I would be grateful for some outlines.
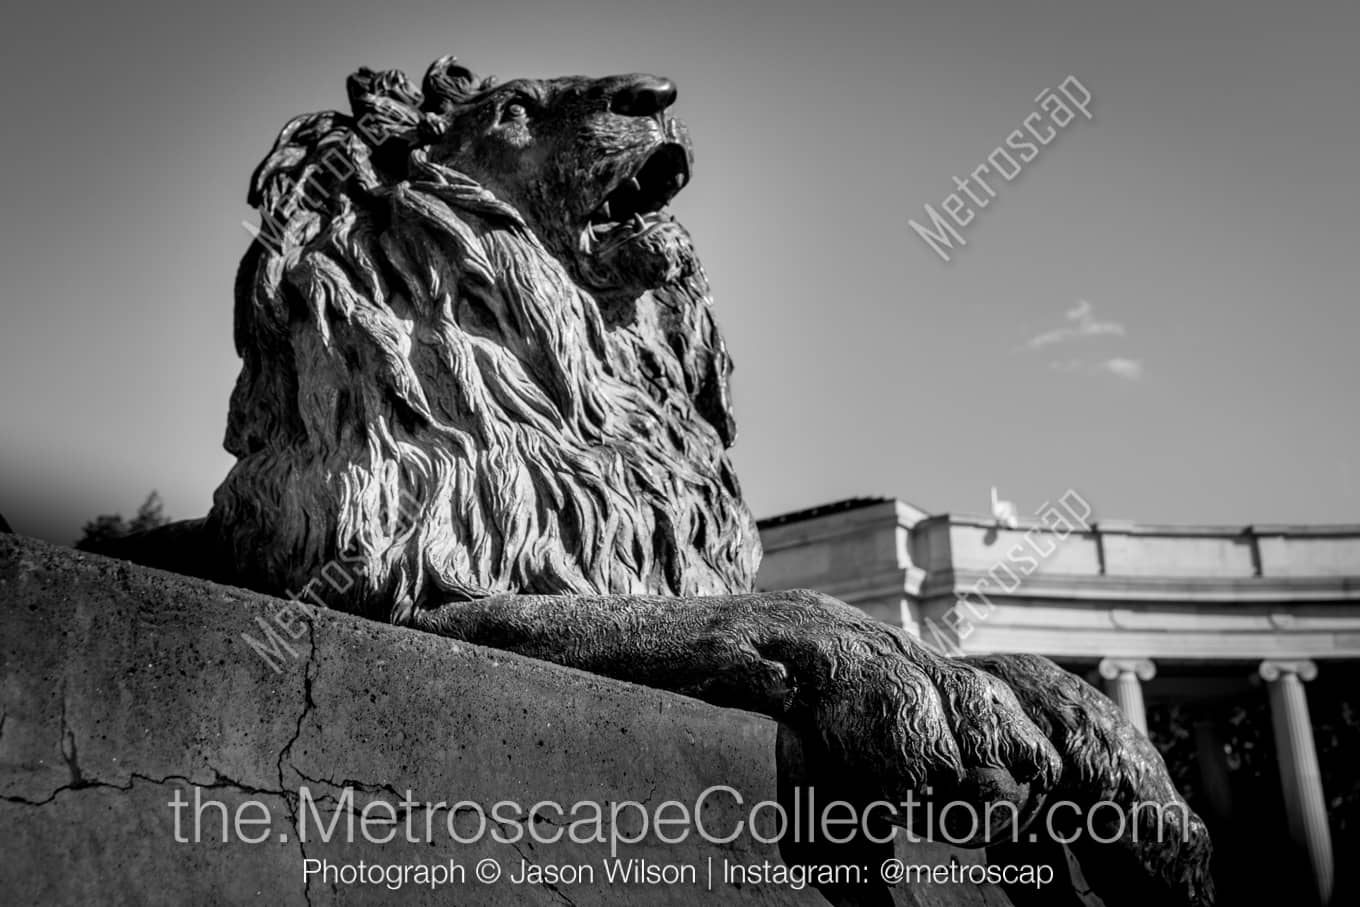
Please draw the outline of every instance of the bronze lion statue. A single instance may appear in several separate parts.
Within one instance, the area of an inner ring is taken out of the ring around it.
[[[818,593],[753,591],[761,546],[727,453],[736,433],[728,390],[731,362],[714,320],[710,289],[688,234],[666,208],[691,177],[692,141],[671,111],[677,89],[649,74],[495,82],[444,58],[432,64],[418,90],[401,72],[360,69],[346,83],[351,111],[304,115],[288,123],[252,178],[249,199],[262,224],[240,267],[235,289],[235,343],[243,364],[230,404],[225,446],[237,459],[206,517],[109,544],[108,553],[282,596],[294,594],[337,557],[356,566],[357,581],[325,602],[331,607],[772,716],[806,740],[871,797],[1012,805],[1027,830],[1059,799],[1088,807],[1112,799],[1131,819],[1111,844],[1071,844],[1106,903],[1211,903],[1208,835],[1175,790],[1156,751],[1100,693],[1045,659],[1030,656],[944,657],[904,632]],[[1179,807],[1134,815],[1137,804]]]

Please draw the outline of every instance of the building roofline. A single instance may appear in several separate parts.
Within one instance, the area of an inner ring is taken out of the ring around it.
[[[886,496],[863,496],[843,499],[814,507],[779,514],[758,520],[758,528],[764,529],[796,523],[885,503],[894,502],[894,498]]]
[[[1119,519],[1101,519],[1083,527],[1084,531],[1142,536],[1253,536],[1340,537],[1360,535],[1360,523],[1320,523],[1186,524],[1145,523]],[[890,496],[857,496],[759,519],[758,528],[762,530],[794,524],[883,504],[895,503],[915,517],[908,522],[913,527],[945,523],[949,524],[982,527],[996,527],[996,520],[989,515],[967,512],[951,512],[929,513],[909,503]],[[1050,528],[1036,516],[1021,516],[1018,521],[1021,530]]]
[[[1242,535],[1275,536],[1338,537],[1360,535],[1360,524],[1201,524],[1165,524],[1141,523],[1125,520],[1106,519],[1091,522],[1085,531],[1143,536],[1211,536],[1218,537]],[[992,517],[974,513],[947,513],[929,514],[922,523],[943,523],[980,527],[994,527],[998,522]],[[1019,529],[1048,529],[1043,521],[1035,517],[1019,517]]]

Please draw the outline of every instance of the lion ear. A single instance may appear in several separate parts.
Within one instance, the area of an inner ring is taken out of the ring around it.
[[[399,70],[374,71],[366,67],[361,67],[349,76],[346,82],[346,92],[352,108],[359,108],[370,106],[375,98],[383,98],[413,108],[421,102],[421,96],[403,72]]]
[[[422,86],[423,99],[422,109],[428,112],[439,114],[448,112],[450,107],[465,103],[495,85],[495,77],[480,77],[459,63],[454,55],[445,55],[431,64],[424,76]]]
[[[362,67],[347,78],[346,86],[353,117],[363,138],[375,148],[392,138],[409,143],[415,139],[421,118],[418,107],[422,97],[403,72],[397,70],[375,71]]]

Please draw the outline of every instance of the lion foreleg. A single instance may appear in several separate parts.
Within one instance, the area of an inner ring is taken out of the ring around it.
[[[981,803],[1009,801],[1025,809],[1056,780],[1058,769],[1056,753],[1002,683],[962,663],[928,651],[908,635],[828,597],[806,591],[684,599],[656,597],[500,596],[417,611],[413,624],[428,631],[771,716],[817,741],[846,771],[858,773],[875,794],[892,802],[918,798],[923,790],[945,791]]]

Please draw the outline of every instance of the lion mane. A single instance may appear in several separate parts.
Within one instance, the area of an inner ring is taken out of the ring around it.
[[[438,151],[496,83],[476,77],[448,57],[434,63],[418,91],[400,72],[359,70],[347,82],[352,113],[324,112],[291,120],[253,176],[248,201],[260,211],[262,228],[241,262],[235,289],[235,344],[243,364],[231,398],[225,446],[238,460],[217,491],[205,527],[219,549],[230,553],[234,581],[277,594],[297,595],[320,575],[325,605],[403,623],[422,607],[504,593],[705,595],[750,591],[760,556],[758,536],[726,452],[734,433],[727,387],[730,362],[712,316],[708,283],[683,231],[676,233],[681,266],[661,285],[619,301],[587,287],[506,198],[440,159]]]

